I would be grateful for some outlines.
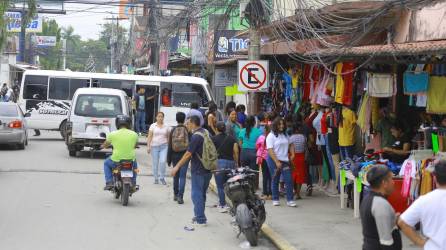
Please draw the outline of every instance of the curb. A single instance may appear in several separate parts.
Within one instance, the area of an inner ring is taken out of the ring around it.
[[[276,232],[269,226],[265,223],[263,223],[261,230],[264,235],[280,250],[296,250],[296,248],[289,243],[289,242]],[[212,179],[209,185],[209,187],[213,192],[217,194],[216,184],[215,183],[214,179]],[[226,199],[228,204],[230,204],[230,202],[227,197]]]

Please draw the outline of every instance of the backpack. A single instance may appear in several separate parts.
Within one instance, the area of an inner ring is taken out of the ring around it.
[[[202,136],[204,140],[203,145],[203,149],[202,156],[201,158],[198,154],[198,157],[202,163],[205,169],[212,171],[217,169],[217,162],[218,156],[216,148],[209,135],[209,132],[205,130],[204,132],[196,132],[196,134]]]
[[[172,146],[172,150],[175,152],[181,152],[186,151],[189,143],[189,135],[187,130],[186,127],[182,126],[178,126],[173,130],[172,135],[172,140],[171,138]]]

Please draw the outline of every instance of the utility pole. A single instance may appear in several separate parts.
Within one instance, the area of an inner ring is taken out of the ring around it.
[[[159,16],[158,10],[159,0],[151,0],[149,4],[149,36],[151,48],[151,58],[150,62],[152,63],[153,70],[153,74],[155,75],[159,75],[159,63],[160,59],[159,56],[160,52],[159,39],[159,32],[157,27],[158,23],[158,14]]]
[[[66,62],[67,50],[67,46],[66,39],[62,39],[62,46],[63,60],[63,64],[62,69],[65,70],[66,70]]]
[[[110,20],[111,22],[111,27],[110,48],[111,56],[110,65],[110,69],[112,73],[120,73],[121,69],[119,68],[121,67],[120,62],[120,56],[119,43],[119,20],[125,20],[128,18],[122,18],[118,16],[118,17],[105,18],[105,20]],[[114,20],[116,20],[116,32],[114,32]]]
[[[26,20],[26,16],[28,12],[28,8],[26,5],[26,1],[23,1],[23,5],[22,8],[8,8],[9,13],[10,12],[17,12],[21,13],[21,29],[19,37],[19,54],[18,59],[20,62],[24,62],[26,57],[25,56],[26,51],[25,47],[26,43],[26,27],[27,25]],[[66,14],[66,10],[61,10],[41,9],[37,9],[36,13],[51,14]]]

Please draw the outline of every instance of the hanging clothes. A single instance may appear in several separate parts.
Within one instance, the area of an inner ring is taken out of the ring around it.
[[[342,76],[344,83],[342,102],[343,104],[348,106],[352,105],[353,97],[353,82],[354,74],[355,64],[351,62],[344,62],[342,68]]]
[[[376,97],[386,98],[394,96],[396,93],[394,86],[394,75],[392,74],[370,73],[368,73],[367,82],[367,89],[369,96]]]
[[[344,63],[340,62],[336,64],[335,68],[336,76],[336,80],[335,85],[336,83],[335,94],[335,102],[342,104],[343,103],[344,85],[344,81],[342,76],[342,72],[343,64]]]
[[[303,86],[303,90],[302,101],[309,101],[310,99],[310,87],[311,83],[310,79],[310,75],[312,72],[312,65],[310,65],[306,64],[305,66],[304,64],[303,76],[303,80],[302,84]]]
[[[342,107],[342,120],[339,125],[339,146],[347,147],[355,144],[355,130],[356,122],[357,122],[355,113],[350,109],[346,107]]]
[[[446,114],[446,106],[444,103],[446,99],[446,77],[433,76],[430,78],[429,89],[427,95],[427,107],[426,111],[429,113],[440,114]]]

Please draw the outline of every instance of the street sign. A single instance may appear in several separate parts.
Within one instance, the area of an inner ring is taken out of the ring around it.
[[[52,47],[56,46],[57,41],[56,36],[34,36],[36,46],[39,47]]]
[[[268,61],[262,60],[253,61],[247,60],[238,60],[238,89],[241,91],[257,91],[266,90],[268,87],[268,79],[269,79],[268,75],[269,71],[268,66],[269,66]]]

